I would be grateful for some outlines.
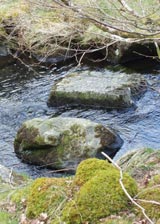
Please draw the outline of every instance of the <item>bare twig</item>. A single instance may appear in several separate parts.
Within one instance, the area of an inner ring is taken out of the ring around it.
[[[136,201],[147,203],[148,203],[160,206],[160,202],[154,201],[155,200],[151,200],[137,199],[133,199]]]
[[[140,15],[131,8],[125,1],[126,0],[118,0],[118,1],[126,11],[127,11],[133,15],[137,17],[140,17]]]
[[[12,180],[13,174],[13,168],[10,169],[9,178],[9,183],[11,188],[14,188]]]

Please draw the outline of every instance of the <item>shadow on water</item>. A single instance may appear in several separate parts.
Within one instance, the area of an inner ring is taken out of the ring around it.
[[[92,109],[72,108],[60,109],[47,107],[47,101],[49,93],[53,83],[75,69],[73,65],[63,67],[58,69],[56,68],[49,69],[43,66],[40,67],[34,71],[16,64],[0,69],[0,149],[0,163],[8,167],[12,167],[17,171],[28,174],[33,177],[51,175],[47,169],[22,163],[16,156],[14,152],[13,145],[14,138],[18,129],[25,120],[37,117],[64,116],[69,116],[73,117],[86,118],[96,122],[99,122],[110,127],[118,133],[124,141],[124,143],[120,151],[117,153],[116,158],[117,158],[130,150],[147,147],[158,149],[160,148],[160,137],[159,139],[160,128],[160,63],[151,63],[142,61],[138,63],[122,66],[109,66],[106,68],[121,72],[138,73],[146,78],[148,83],[148,91],[138,99],[136,103],[137,107],[134,109],[121,111],[113,110],[109,111]],[[86,65],[78,69],[82,70],[89,69]],[[91,69],[101,70],[105,68],[96,68],[92,67]]]

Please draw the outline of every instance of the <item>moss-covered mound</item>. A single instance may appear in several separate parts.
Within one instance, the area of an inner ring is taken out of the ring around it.
[[[12,194],[11,198],[12,204],[13,202],[16,206],[17,211],[21,213],[25,210],[26,218],[26,220],[39,220],[42,214],[46,214],[48,222],[51,223],[51,220],[60,215],[61,211],[63,208],[69,196],[70,192],[70,186],[72,182],[72,178],[48,178],[44,177],[42,178],[38,178],[34,181],[32,180],[29,184],[25,186],[20,189],[18,189]]]
[[[140,222],[144,217],[137,207],[132,207],[134,206],[127,197],[123,191],[119,181],[120,177],[119,171],[111,164],[109,162],[92,158],[84,161],[79,164],[75,177],[57,178],[39,178],[35,180],[29,180],[22,185],[13,189],[5,183],[1,183],[1,191],[5,188],[4,192],[0,194],[1,203],[0,210],[0,220],[6,220],[2,223],[6,224],[11,223],[15,224],[19,222],[22,214],[27,216],[25,219],[26,223],[41,222],[41,216],[45,214],[47,218],[46,218],[45,223],[52,224],[58,224],[62,223],[69,224],[120,224],[131,224],[135,222]],[[160,207],[158,203],[160,203],[160,190],[159,186],[160,182],[160,175],[151,176],[151,180],[144,186],[140,188],[138,193],[137,186],[134,179],[124,172],[123,175],[123,183],[126,189],[131,196],[136,198],[138,203],[142,205],[146,210],[146,214],[157,224],[160,219]],[[152,201],[152,203],[145,201],[147,200]]]
[[[69,184],[66,179],[60,178],[37,178],[33,183],[30,189],[30,190],[27,201],[27,216],[30,218],[38,217],[41,213],[45,212],[50,216],[54,215],[55,212],[56,214],[56,210],[61,209],[61,207],[66,200],[67,196],[66,188],[67,188]]]
[[[84,168],[85,162],[79,166],[78,171],[79,175],[76,174],[76,183],[80,184],[84,183],[78,192],[74,195],[73,200],[69,201],[66,205],[62,212],[62,219],[65,223],[70,224],[78,224],[87,222],[88,223],[99,223],[99,219],[115,214],[119,213],[121,211],[131,209],[132,207],[127,197],[123,191],[121,187],[119,182],[120,176],[119,171],[117,170],[109,164],[105,166],[102,162],[102,171],[99,166],[99,172],[96,163],[97,162],[101,164],[97,161],[90,161],[86,160],[86,164],[91,162],[91,173],[89,172],[89,168],[86,172],[90,175],[85,177],[84,172]],[[137,193],[137,186],[134,180],[128,175],[124,173],[124,178],[123,182],[127,190],[132,197]],[[93,168],[93,162],[95,162],[95,171]],[[78,176],[82,177],[78,183]],[[80,171],[81,166],[83,172]]]
[[[97,174],[100,170],[104,170],[107,171],[112,169],[116,169],[108,162],[103,160],[100,160],[95,158],[92,158],[85,160],[81,162],[77,168],[76,173],[74,180],[74,184],[81,186]]]

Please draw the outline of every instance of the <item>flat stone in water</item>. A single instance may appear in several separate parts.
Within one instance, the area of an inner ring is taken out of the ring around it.
[[[94,71],[84,71],[79,73],[77,72],[71,74],[67,76],[63,79],[55,84],[52,89],[48,102],[49,106],[60,106],[68,104],[72,106],[76,105],[91,107],[114,108],[122,108],[129,107],[133,105],[133,99],[132,95],[138,94],[141,89],[142,85],[144,82],[140,75],[134,74],[129,74],[107,71],[102,72]]]

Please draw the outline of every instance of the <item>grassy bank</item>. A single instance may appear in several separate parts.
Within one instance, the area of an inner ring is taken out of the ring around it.
[[[70,52],[73,54],[80,54],[91,53],[100,49],[103,49],[104,56],[107,56],[107,50],[116,43],[123,42],[128,43],[145,41],[158,42],[160,35],[159,31],[160,19],[159,21],[160,12],[158,9],[160,4],[158,0],[125,1],[111,0],[113,1],[101,0],[100,1],[90,0],[86,1],[82,0],[63,1],[39,0],[1,0],[0,17],[0,38],[1,42],[6,43],[10,48],[43,56],[56,55],[66,55]]]
[[[118,169],[110,163],[106,161],[93,158],[82,161],[77,168],[75,176],[59,178],[49,178],[45,177],[34,180],[29,179],[17,175],[13,182],[7,178],[7,182],[0,176],[0,222],[4,224],[61,224],[82,224],[86,223],[91,224],[131,224],[135,223],[160,224],[160,191],[159,187],[160,181],[160,167],[158,162],[160,158],[160,152],[149,149],[143,149],[128,154],[121,158],[118,163],[123,172],[123,189],[120,183],[120,173]],[[143,207],[144,213],[132,202],[136,202]],[[133,199],[132,201],[128,198],[124,192],[125,188]],[[11,174],[9,170],[9,178]]]

